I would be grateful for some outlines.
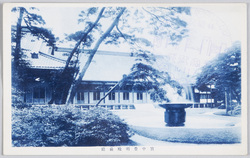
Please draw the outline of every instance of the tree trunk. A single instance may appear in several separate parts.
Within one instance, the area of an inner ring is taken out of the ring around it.
[[[52,93],[52,97],[48,104],[54,104],[52,103],[61,104],[65,104],[66,102],[67,96],[71,85],[74,80],[74,75],[76,72],[74,71],[72,75],[66,73],[70,73],[70,71],[69,64],[71,60],[77,49],[82,42],[86,40],[87,36],[93,29],[97,24],[101,18],[105,9],[105,7],[103,7],[100,12],[96,20],[92,26],[85,32],[81,38],[76,44],[75,46],[71,52],[67,60],[64,68],[61,73],[58,74],[56,78],[58,78],[58,79],[55,84],[55,89]],[[69,82],[64,82],[66,80]]]
[[[228,114],[229,109],[227,101],[227,92],[225,90],[225,104],[226,110],[226,114]]]
[[[105,96],[104,94],[104,97],[100,99],[96,105],[94,106],[98,107],[102,100],[103,101],[114,89],[122,84],[126,79],[126,77],[122,77],[124,78],[121,80],[110,89],[106,94]]]
[[[213,108],[212,95],[212,85],[210,83],[210,95],[211,107],[209,108]]]
[[[67,100],[67,104],[69,104],[73,102],[73,99],[76,93],[76,89],[80,84],[93,58],[100,45],[103,41],[110,33],[113,29],[114,27],[118,22],[121,16],[125,10],[127,8],[122,8],[122,9],[117,16],[113,22],[110,26],[106,31],[100,38],[97,42],[94,48],[90,53],[90,55],[88,59],[80,73],[78,77],[78,78],[75,83],[72,84],[70,89],[69,91],[69,95]]]
[[[233,114],[233,110],[232,101],[232,92],[230,87],[230,96],[229,94],[230,100],[230,104],[231,116]]]
[[[52,97],[48,104],[54,104],[52,103],[59,104],[65,104],[67,95],[72,82],[73,82],[74,78],[75,68],[66,68],[64,72],[60,73],[60,74],[59,78],[57,74],[57,78],[56,76],[55,81],[56,79],[54,89],[52,93]]]
[[[239,95],[238,94],[234,88],[232,91],[232,92],[234,96],[237,101],[237,103],[241,105],[241,96]]]
[[[85,32],[87,33],[84,33],[80,40],[77,42],[74,48],[71,52],[68,58],[64,69],[68,69],[67,68],[74,54],[81,43],[86,40],[87,36],[93,29],[97,24],[101,18],[105,9],[105,7],[103,7],[100,12],[96,20],[92,26]]]
[[[22,22],[24,11],[24,9],[22,8],[20,8],[18,22],[17,20],[17,24],[16,28],[17,26],[16,30],[17,28],[16,33],[16,46],[14,54],[14,71],[17,71],[17,69],[20,63],[19,62],[21,55],[21,36],[22,38],[21,31],[22,27],[21,24],[22,26]],[[17,72],[18,74],[20,73],[18,72]]]

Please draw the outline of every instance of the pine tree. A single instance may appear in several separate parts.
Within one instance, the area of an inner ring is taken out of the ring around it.
[[[235,99],[240,106],[241,102],[241,46],[239,42],[236,42],[228,49],[223,53],[220,54],[214,59],[203,67],[201,72],[197,78],[196,84],[199,89],[205,91],[209,90],[207,85],[214,85],[215,89],[214,93],[213,94],[214,99],[218,101],[223,101],[224,103],[229,102],[227,101],[232,102],[232,99]],[[231,96],[231,99],[228,97]]]
[[[128,74],[129,80],[133,80],[132,74],[141,71],[152,71],[156,74],[151,74],[151,78],[158,78],[150,87],[154,89],[154,93],[161,96],[164,96],[166,92],[158,86],[164,84],[157,81],[159,80],[164,80],[164,82],[174,83],[166,72],[160,72],[153,68],[153,64],[155,60],[154,54],[145,47],[152,47],[152,43],[148,39],[141,37],[137,37],[136,34],[143,33],[144,28],[139,25],[133,26],[129,26],[134,22],[130,22],[131,18],[136,23],[147,23],[149,27],[146,31],[150,33],[154,36],[160,36],[169,39],[169,44],[177,44],[182,38],[186,37],[187,31],[186,27],[187,23],[178,16],[184,13],[190,16],[190,8],[186,7],[174,7],[166,8],[162,7],[134,8],[116,7],[98,8],[94,7],[81,12],[79,22],[84,23],[87,28],[83,31],[76,32],[76,33],[69,36],[68,39],[78,40],[74,48],[71,52],[63,72],[68,68],[70,62],[74,62],[72,56],[76,54],[78,49],[79,52],[85,52],[79,50],[88,45],[92,47],[92,51],[90,52],[86,63],[82,70],[78,71],[78,68],[74,73],[73,78],[70,82],[70,88],[66,86],[63,91],[60,88],[55,90],[54,94],[63,92],[63,97],[59,97],[60,103],[64,105],[66,95],[68,95],[67,104],[71,104],[76,93],[76,89],[82,80],[96,52],[101,44],[119,45],[125,43],[129,44],[131,48],[131,53],[136,54],[136,63],[131,70],[131,75]],[[100,21],[103,19],[107,19],[111,20],[109,28],[104,32]],[[66,79],[63,73],[59,73],[58,78],[58,87],[62,87],[60,83]],[[96,40],[92,35],[94,31],[98,31],[100,35]],[[92,22],[88,17],[92,15],[96,16],[96,21]],[[54,103],[54,99],[51,99],[50,104]],[[161,78],[165,75],[168,80]],[[162,99],[167,100],[165,97],[159,97]],[[148,86],[147,89],[151,89]],[[135,76],[134,79],[136,81]],[[152,70],[145,70],[150,69]]]
[[[25,59],[25,50],[21,48],[23,47],[21,45],[21,41],[24,36],[29,33],[40,38],[41,38],[47,42],[50,46],[54,47],[56,40],[54,36],[51,32],[51,31],[41,27],[38,25],[44,25],[45,23],[44,19],[39,15],[32,13],[32,10],[36,10],[37,9],[33,7],[29,8],[29,10],[23,7],[16,7],[11,10],[13,11],[12,12],[18,13],[17,25],[12,27],[11,33],[12,39],[12,57],[13,55],[12,62],[12,90],[13,102],[21,102],[21,96],[23,95],[24,91],[23,87],[25,87],[26,82],[25,82],[27,79],[29,66],[29,62]]]

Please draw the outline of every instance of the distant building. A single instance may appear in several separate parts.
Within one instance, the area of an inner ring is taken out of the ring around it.
[[[214,87],[214,86],[209,85],[208,88],[210,90],[206,91],[199,91],[197,88],[193,87],[194,96],[194,100],[195,104],[192,106],[195,108],[201,108],[212,107],[210,108],[214,107],[217,107],[218,105],[216,104],[216,100],[214,99],[212,94],[213,94],[215,88]]]

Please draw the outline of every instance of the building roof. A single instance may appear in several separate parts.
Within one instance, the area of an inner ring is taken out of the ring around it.
[[[48,69],[59,69],[63,68],[66,62],[67,57],[62,55],[64,54],[58,52],[57,55],[52,55],[52,47],[47,45],[47,43],[43,41],[43,40],[33,36],[31,34],[27,34],[26,33],[25,38],[22,39],[21,44],[22,48],[24,51],[26,60],[29,61],[30,65],[31,68]],[[32,54],[36,54],[37,56],[37,58],[32,57]]]
[[[30,66],[31,68],[46,69],[62,69],[64,66],[66,62],[66,60],[62,60],[58,58],[56,58],[50,55],[44,54],[46,53],[38,52],[38,58],[34,58],[34,59],[30,57],[29,58]]]
[[[120,56],[116,54],[120,54],[113,52],[117,55],[112,55],[102,54],[100,52],[95,55],[91,64],[87,71],[85,76],[84,76],[83,80],[96,80],[113,81],[117,81],[121,80],[124,74],[128,74],[130,71],[130,69],[135,62],[135,58],[128,55],[126,56],[122,55]]]
[[[124,74],[129,74],[132,66],[135,62],[135,58],[131,53],[123,52],[118,52],[98,50],[95,55],[83,79],[83,80],[106,81],[117,81],[121,80]],[[31,68],[44,69],[60,69],[64,68],[67,58],[69,54],[72,50],[72,48],[64,48],[58,47],[60,48],[55,49],[54,54],[52,54],[52,47],[47,45],[40,39],[31,35],[27,35],[22,42],[22,48],[26,50],[26,59],[30,62]],[[172,78],[178,81],[178,79],[182,78],[186,79],[185,72],[181,72],[178,68],[169,62],[167,57],[163,56],[157,56],[157,61],[154,66],[160,70],[169,72]],[[79,58],[80,64],[82,68],[88,58],[89,52],[91,50],[85,50],[83,54]],[[38,58],[32,58],[32,53],[36,53],[38,56]]]

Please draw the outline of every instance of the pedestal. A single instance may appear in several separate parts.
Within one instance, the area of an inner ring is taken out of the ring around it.
[[[165,121],[167,124],[167,126],[184,126],[185,121],[186,113],[184,109],[185,108],[172,108],[168,109],[168,107],[165,112]]]
[[[167,126],[184,126],[186,114],[185,109],[186,108],[187,108],[194,104],[192,103],[167,103],[163,104],[160,104],[158,105],[166,109],[165,114],[165,121],[167,124]]]

